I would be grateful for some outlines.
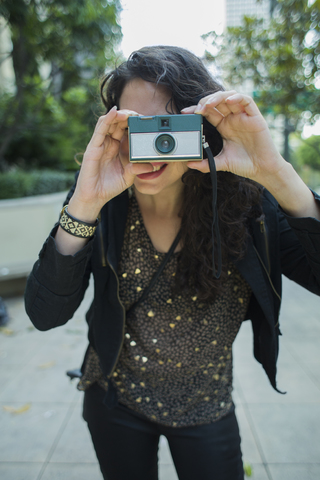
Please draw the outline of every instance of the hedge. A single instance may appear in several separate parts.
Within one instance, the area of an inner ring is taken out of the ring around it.
[[[0,174],[0,199],[10,199],[36,195],[49,194],[67,190],[74,184],[74,173],[45,170],[22,171],[17,169],[17,170],[1,173]]]

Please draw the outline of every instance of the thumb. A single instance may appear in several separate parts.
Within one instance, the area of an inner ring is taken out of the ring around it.
[[[227,165],[225,159],[226,161],[225,156],[222,151],[216,156],[214,158],[215,165],[216,167],[216,171],[228,171]]]
[[[202,161],[191,161],[187,162],[187,166],[191,169],[197,170],[202,172],[203,173],[207,173],[210,171],[208,161],[207,159],[203,159]]]

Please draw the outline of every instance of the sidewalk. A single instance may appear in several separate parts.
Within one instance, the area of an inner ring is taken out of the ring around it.
[[[81,418],[82,393],[76,390],[76,384],[69,381],[65,374],[66,369],[79,367],[87,344],[84,313],[90,301],[90,290],[85,300],[73,319],[65,326],[46,332],[39,332],[33,328],[24,311],[22,297],[6,300],[11,320],[6,329],[0,333],[0,480],[102,480],[85,422]],[[250,463],[253,469],[252,480],[316,480],[320,478],[320,299],[285,279],[281,320],[282,337],[278,367],[278,388],[288,393],[282,396],[273,390],[261,366],[253,359],[251,323],[245,321],[234,345],[235,369],[235,384],[234,399],[241,432],[244,461]],[[160,480],[177,480],[165,438],[161,438],[160,449]]]

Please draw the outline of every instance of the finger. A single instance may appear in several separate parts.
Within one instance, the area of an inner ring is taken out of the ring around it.
[[[226,101],[224,99],[222,103],[221,101],[218,105],[215,105],[215,101],[214,103],[213,106],[211,101],[209,101],[203,106],[202,115],[205,115],[206,112],[210,114],[211,112],[211,110],[215,110],[216,112],[220,113],[220,115],[224,117],[228,116],[232,112],[228,105],[224,102]]]
[[[217,113],[220,113],[221,117],[225,117],[232,113],[233,113],[231,107],[226,103],[226,99],[236,94],[238,92],[231,90],[233,91],[222,91],[216,92],[201,99],[194,113],[201,113],[202,115],[207,117],[210,122],[217,126],[222,119]],[[209,116],[212,118],[208,118]]]
[[[231,113],[233,113],[230,107],[226,102],[226,97],[218,98],[215,95],[214,97],[208,98],[206,102],[201,106],[201,114],[205,116],[207,114],[215,114],[214,111],[218,112],[221,116],[226,117]]]
[[[226,98],[227,98],[237,93],[237,92],[233,90],[231,91],[219,91],[202,98],[199,102],[196,111],[196,113],[202,109],[206,104],[210,104],[216,107],[218,105],[221,103],[225,103]]]
[[[221,112],[214,107],[210,108],[205,107],[200,110],[200,112],[198,109],[193,113],[200,114],[208,120],[213,126],[218,127],[218,125],[222,122],[225,117]]]
[[[111,138],[115,140],[120,141],[126,132],[128,127],[127,122],[127,120],[124,121],[118,122],[111,125],[110,126],[108,134]]]
[[[129,116],[138,116],[138,113],[130,110],[121,110],[117,111],[117,107],[115,106],[105,115],[99,118],[92,138],[90,142],[90,146],[95,147],[100,147],[104,142],[107,136],[110,136],[114,139],[120,141],[127,127],[127,120]]]
[[[181,110],[181,114],[193,114],[195,111],[197,107],[197,105],[192,106],[188,107],[187,107]]]
[[[127,130],[128,128],[128,118],[131,116],[140,116],[137,112],[129,110],[120,110],[122,111],[118,111],[118,114],[114,119],[110,125],[109,132],[108,132],[110,136],[114,139],[118,141],[120,141]]]
[[[228,97],[226,100],[226,103],[232,111],[234,113],[240,113],[244,112],[250,116],[257,116],[260,112],[257,106],[251,97],[246,95],[238,94],[238,93]]]
[[[210,171],[208,161],[209,160],[205,159],[201,161],[191,161],[187,162],[187,166],[191,169],[197,170],[202,172],[203,173],[207,173]]]
[[[187,165],[190,169],[192,169],[200,171],[203,173],[209,173],[210,169],[209,164],[207,159],[205,159],[200,162],[198,161],[188,162]],[[228,167],[225,160],[225,156],[221,153],[220,154],[214,157],[216,171],[228,171]]]
[[[198,162],[188,162],[187,164],[189,168],[197,170],[202,172],[203,173],[209,173],[210,169],[209,164],[207,159],[202,160],[204,161]],[[228,167],[225,160],[225,156],[224,155],[220,153],[220,154],[214,157],[216,171],[228,171]]]
[[[90,147],[95,147],[93,148],[100,147],[104,142],[107,134],[109,134],[110,124],[117,116],[117,107],[115,106],[105,115],[100,117],[97,123],[93,134],[91,139],[89,143]]]
[[[257,106],[253,100],[250,96],[238,93],[234,91],[229,91],[227,92],[218,92],[203,98],[199,103],[195,113],[199,113],[204,114],[214,108],[218,111],[223,115],[226,116],[232,113],[236,114],[245,112],[247,115],[252,116],[258,115],[260,112]]]

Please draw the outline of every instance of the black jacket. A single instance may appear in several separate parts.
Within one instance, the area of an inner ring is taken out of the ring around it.
[[[73,256],[63,256],[56,251],[54,236],[57,226],[53,230],[43,247],[28,279],[25,295],[26,311],[35,327],[41,330],[47,330],[64,324],[71,318],[81,302],[88,286],[90,274],[94,276],[94,298],[86,317],[89,328],[89,341],[98,353],[104,374],[107,378],[111,376],[116,366],[123,342],[125,319],[125,310],[119,299],[119,282],[117,274],[128,209],[128,193],[124,192],[106,205],[101,212],[101,221],[94,237],[88,243],[85,248]],[[320,222],[313,218],[294,218],[286,216],[280,209],[272,196],[266,192],[263,201],[264,216],[251,221],[252,237],[248,243],[246,255],[241,261],[235,261],[235,265],[251,287],[253,293],[245,319],[251,319],[254,333],[254,356],[263,366],[272,385],[276,390],[276,363],[278,355],[279,315],[281,299],[281,273],[312,292],[320,295]],[[314,193],[316,200],[320,203],[320,197]],[[67,203],[73,192],[68,194]]]

